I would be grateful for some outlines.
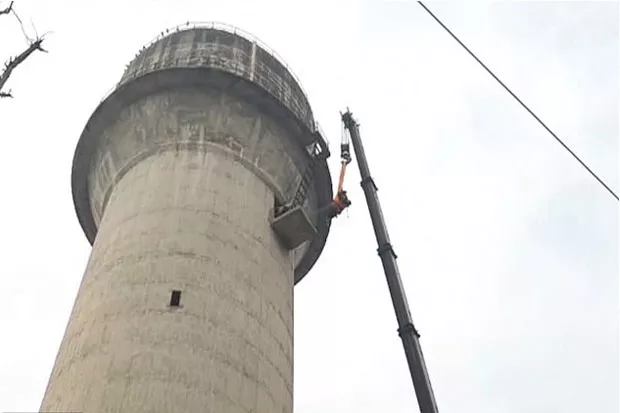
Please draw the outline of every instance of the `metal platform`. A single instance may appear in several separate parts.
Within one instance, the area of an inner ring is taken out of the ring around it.
[[[312,223],[310,219],[301,207],[295,207],[277,217],[274,216],[274,209],[270,211],[269,221],[272,228],[278,237],[284,247],[290,250],[297,248],[301,244],[314,238],[318,231]]]

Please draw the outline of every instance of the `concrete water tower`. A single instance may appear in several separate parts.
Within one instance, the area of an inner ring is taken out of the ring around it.
[[[114,91],[101,102],[87,123],[76,148],[72,174],[72,189],[77,216],[93,249],[42,402],[41,411],[161,413],[292,413],[293,402],[293,286],[305,276],[321,253],[329,231],[329,220],[320,209],[332,199],[331,181],[325,158],[329,153],[302,88],[288,67],[261,43],[235,29],[219,25],[187,25],[171,30],[145,47],[129,65]],[[289,201],[308,170],[312,179],[302,206],[275,217],[274,208]]]

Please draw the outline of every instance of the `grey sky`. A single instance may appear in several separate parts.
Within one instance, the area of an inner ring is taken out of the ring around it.
[[[69,177],[74,148],[86,120],[140,47],[164,29],[188,20],[227,22],[255,34],[287,60],[308,93],[316,117],[336,149],[340,135],[339,111],[348,105],[358,119],[417,327],[441,412],[471,413],[618,413],[618,204],[575,161],[500,88],[416,3],[408,1],[241,1],[145,0],[104,2],[18,0],[15,8],[41,32],[53,30],[46,45],[51,53],[35,55],[16,71],[9,85],[16,99],[0,101],[0,183],[4,194],[0,217],[0,285],[4,309],[0,316],[0,411],[37,411],[90,250],[73,212]],[[618,193],[618,97],[619,85],[618,3],[551,3],[427,4]],[[401,413],[418,411],[357,173],[353,167],[347,183],[353,207],[335,222],[325,252],[313,270],[295,290],[295,413]],[[0,58],[18,52],[24,45],[18,27],[3,15],[0,21]]]

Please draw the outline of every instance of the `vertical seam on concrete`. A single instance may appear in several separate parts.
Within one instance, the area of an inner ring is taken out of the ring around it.
[[[250,80],[254,82],[255,77],[255,73],[256,55],[256,50],[257,46],[256,42],[252,42],[251,62],[250,63]]]

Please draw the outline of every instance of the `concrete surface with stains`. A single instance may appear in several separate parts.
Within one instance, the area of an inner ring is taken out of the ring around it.
[[[316,236],[293,250],[286,249],[273,232],[268,219],[275,204],[290,199],[309,161],[306,148],[317,140],[328,150],[315,125],[309,104],[299,84],[285,66],[254,41],[221,29],[202,27],[176,31],[144,48],[128,66],[116,90],[98,106],[85,128],[75,153],[72,180],[73,194],[78,217],[93,248],[40,410],[98,412],[214,412],[293,412],[293,288],[318,259],[329,231],[329,221],[319,209],[331,200],[331,181],[325,159],[315,165],[313,184],[303,208],[317,230]],[[181,292],[178,305],[170,305],[173,290]]]

